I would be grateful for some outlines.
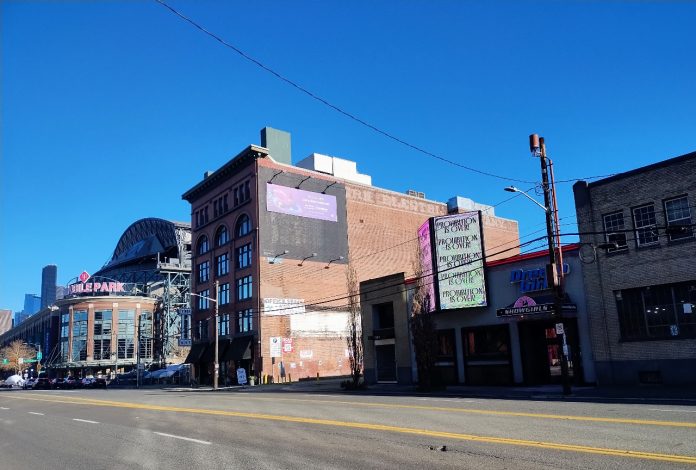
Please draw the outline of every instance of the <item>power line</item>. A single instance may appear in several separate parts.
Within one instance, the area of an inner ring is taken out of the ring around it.
[[[158,3],[183,20],[202,32],[238,54],[243,58],[248,61],[313,99],[369,129],[409,148],[428,156],[449,164],[478,174],[508,181],[524,183],[535,183],[534,181],[512,178],[495,174],[464,165],[413,144],[397,136],[374,125],[352,113],[345,110],[313,92],[291,79],[286,77],[219,36],[210,31],[161,0],[154,0]]]

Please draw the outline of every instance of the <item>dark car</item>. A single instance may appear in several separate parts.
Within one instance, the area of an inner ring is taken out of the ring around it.
[[[95,378],[93,383],[92,386],[94,388],[107,388],[107,379],[104,377],[99,377]]]
[[[52,379],[51,384],[53,389],[62,389],[66,388],[65,382],[63,378],[56,378]]]
[[[68,388],[70,389],[74,388],[79,387],[81,383],[80,380],[75,378],[76,377],[69,376],[64,379],[64,388]]]
[[[34,390],[40,389],[44,389],[47,390],[52,388],[52,386],[51,382],[48,378],[42,377],[44,378],[38,378],[34,384],[33,387]]]

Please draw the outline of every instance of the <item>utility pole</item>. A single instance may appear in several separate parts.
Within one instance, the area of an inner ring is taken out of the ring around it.
[[[138,317],[138,326],[137,339],[136,362],[136,388],[139,389],[140,385],[140,361],[141,338],[142,312]]]
[[[544,199],[549,256],[549,264],[546,277],[550,287],[554,293],[554,311],[562,330],[560,334],[561,342],[561,377],[564,396],[571,394],[571,387],[569,377],[568,351],[566,327],[564,321],[563,308],[564,294],[562,258],[559,229],[557,221],[558,213],[556,202],[555,187],[549,175],[553,173],[551,159],[547,158],[544,138],[532,133],[530,137],[530,149],[533,155],[540,158]],[[558,256],[555,246],[558,242]],[[557,336],[559,335],[557,327]]]
[[[219,351],[218,330],[218,314],[219,292],[219,281],[215,280],[215,291],[214,330],[214,340],[215,344],[214,351],[214,370],[213,385],[213,389],[218,389],[219,361],[218,355]]]

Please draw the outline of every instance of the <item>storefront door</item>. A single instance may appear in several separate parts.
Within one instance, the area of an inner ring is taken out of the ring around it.
[[[397,382],[395,352],[395,343],[391,344],[387,344],[375,345],[377,381],[380,382]]]
[[[556,320],[545,320],[543,321],[530,321],[520,322],[518,326],[519,330],[522,360],[523,364],[524,382],[529,385],[561,383],[562,378],[561,371],[561,361],[563,344],[561,337],[556,332]],[[575,319],[567,319],[565,323],[566,337],[569,353],[569,375],[572,381],[577,381],[575,366],[579,353],[577,346],[577,323]]]

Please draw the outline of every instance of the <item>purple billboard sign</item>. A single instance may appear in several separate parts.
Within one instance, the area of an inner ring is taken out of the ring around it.
[[[267,183],[267,210],[269,211],[310,218],[315,219],[337,222],[337,204],[335,196],[318,193]]]
[[[435,288],[433,274],[433,268],[431,242],[430,231],[430,221],[428,220],[418,229],[418,235],[420,244],[421,268],[422,284],[425,290],[425,295],[429,297],[429,311],[433,311],[436,307],[435,302]]]

